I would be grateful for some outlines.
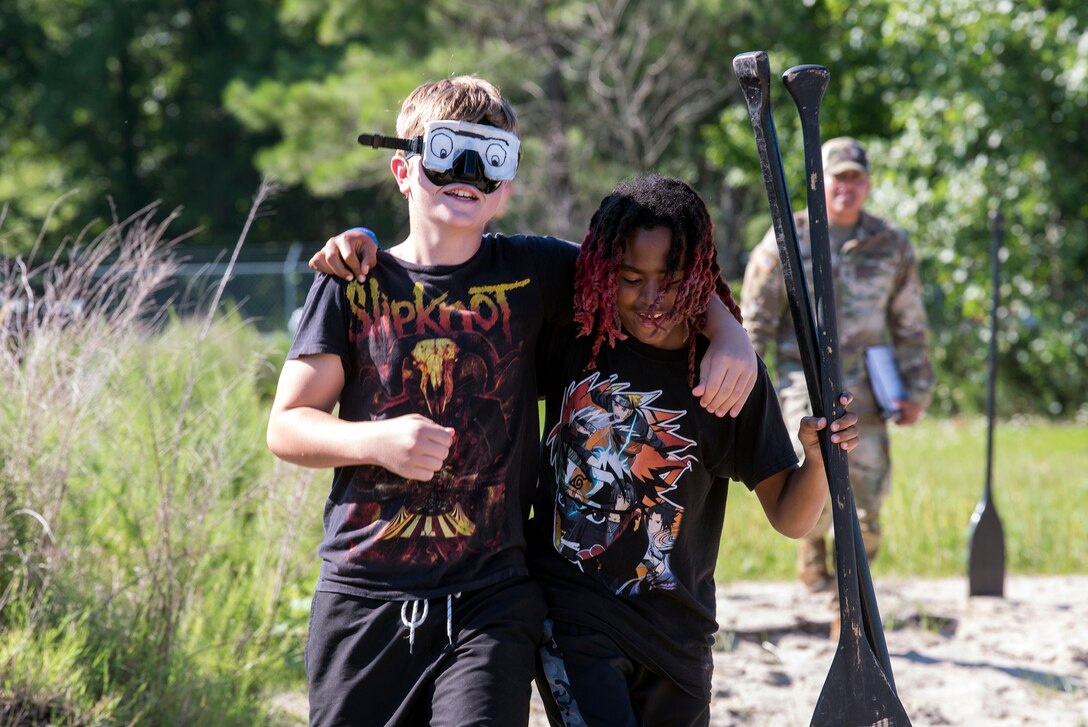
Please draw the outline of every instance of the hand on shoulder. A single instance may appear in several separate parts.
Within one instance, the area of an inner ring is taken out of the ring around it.
[[[311,269],[347,280],[363,280],[377,262],[378,239],[374,233],[366,228],[357,227],[343,232],[327,240],[324,246],[310,258],[308,264]]]

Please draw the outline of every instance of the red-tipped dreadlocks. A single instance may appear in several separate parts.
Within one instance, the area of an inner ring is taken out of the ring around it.
[[[606,338],[610,347],[628,336],[622,331],[616,304],[619,269],[629,237],[638,229],[662,226],[671,229],[672,242],[667,261],[667,276],[682,270],[683,277],[673,308],[663,323],[687,324],[689,332],[688,350],[689,380],[694,383],[696,333],[705,329],[706,309],[712,294],[717,293],[739,322],[742,315],[728,285],[722,278],[713,239],[713,227],[706,206],[696,192],[681,180],[652,174],[622,182],[604,199],[592,218],[577,260],[575,287],[575,320],[579,327],[579,335],[594,336],[591,360],[587,368],[592,368]]]

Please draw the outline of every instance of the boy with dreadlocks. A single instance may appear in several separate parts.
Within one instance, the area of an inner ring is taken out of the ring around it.
[[[816,434],[827,421],[810,417],[801,421],[799,436],[805,447],[805,462],[799,467],[763,362],[754,388],[736,418],[716,418],[701,409],[690,391],[695,359],[708,343],[702,334],[708,301],[717,293],[739,320],[739,310],[719,272],[708,209],[691,187],[679,180],[650,174],[618,185],[595,212],[576,261],[575,326],[553,327],[537,349],[547,399],[543,471],[529,531],[530,571],[543,588],[549,611],[545,644],[539,652],[537,683],[553,725],[708,725],[713,636],[716,630],[714,572],[730,479],[739,480],[756,493],[771,524],[788,537],[801,537],[817,522],[828,489]],[[856,414],[848,413],[831,424],[831,440],[848,452],[857,444]]]

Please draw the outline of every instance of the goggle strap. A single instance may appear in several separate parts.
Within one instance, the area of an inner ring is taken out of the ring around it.
[[[395,149],[418,154],[422,154],[423,150],[423,137],[419,136],[413,139],[405,139],[376,134],[360,134],[357,139],[359,144],[365,146],[369,146],[376,149],[381,148]]]

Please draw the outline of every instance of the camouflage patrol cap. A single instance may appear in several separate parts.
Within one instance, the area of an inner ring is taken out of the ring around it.
[[[867,175],[869,174],[869,164],[865,149],[856,139],[849,137],[836,137],[823,144],[822,150],[824,169],[825,173],[833,176],[849,170],[859,171]]]

